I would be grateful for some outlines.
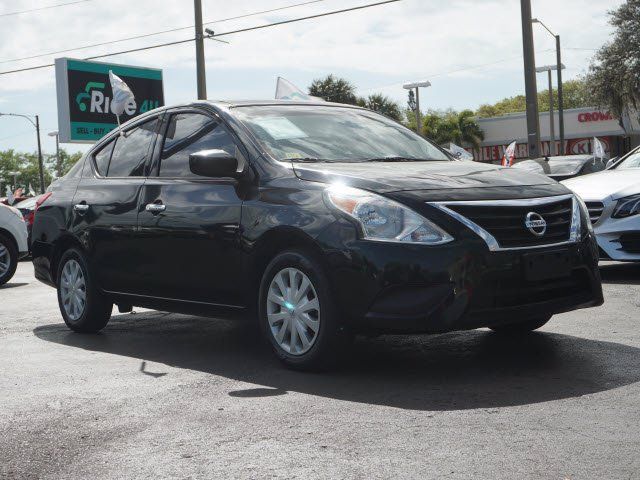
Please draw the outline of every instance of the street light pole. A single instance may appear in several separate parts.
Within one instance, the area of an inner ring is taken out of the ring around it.
[[[44,194],[45,190],[44,171],[43,159],[42,155],[40,134],[39,117],[37,114],[35,117],[36,121],[35,123],[37,135],[38,157],[39,174],[40,188],[40,194]]]
[[[552,72],[550,68],[548,71],[549,97],[549,104],[550,126],[550,134],[549,153],[552,157],[556,155],[555,140],[555,121],[554,116],[553,97],[552,76]]]
[[[59,177],[58,178],[62,176],[61,172],[62,168],[60,155],[59,148],[59,132],[57,131],[52,131],[54,132],[49,132],[48,135],[49,136],[55,137],[56,145],[56,177]]]
[[[553,70],[556,70],[557,66],[555,65],[549,65],[536,68],[536,72],[540,73],[544,72],[548,72],[549,103],[550,127],[550,141],[549,154],[553,156],[557,155],[555,145],[555,130],[554,107],[553,96],[552,73]],[[561,69],[566,68],[561,63],[560,68]]]
[[[564,142],[565,138],[564,117],[563,89],[562,72],[561,46],[560,35],[557,35],[542,22],[538,18],[533,18],[530,22],[540,24],[548,33],[554,37],[556,45],[556,65],[557,73],[558,95],[559,128],[560,140],[560,154],[565,155],[565,149]]]
[[[27,115],[11,113],[0,113],[0,116],[8,116],[21,117],[26,119],[35,127],[37,136],[38,158],[39,175],[40,189],[40,193],[44,193],[44,169],[42,153],[40,135],[39,116],[35,114],[35,123],[31,116]]]
[[[539,157],[539,150],[540,140],[538,110],[537,99],[537,87],[535,69],[535,57],[533,39],[531,12],[531,5],[530,0],[521,0],[522,33],[523,41],[523,51],[525,82],[526,104],[527,131],[528,153],[530,158],[535,158]]]
[[[565,145],[564,143],[565,139],[564,116],[563,91],[562,68],[561,54],[560,39],[560,35],[556,35],[556,46],[557,68],[558,99],[559,124],[560,146],[560,155],[565,155]]]
[[[199,100],[204,100],[207,98],[206,87],[206,77],[204,51],[204,42],[202,12],[201,0],[194,0],[195,28],[196,59],[197,75],[197,92]]]
[[[416,132],[422,136],[421,119],[420,105],[419,98],[419,88],[426,88],[431,86],[430,82],[425,80],[425,81],[407,83],[403,85],[403,88],[407,90],[411,90],[415,89],[415,93],[416,109],[415,113],[416,115]]]

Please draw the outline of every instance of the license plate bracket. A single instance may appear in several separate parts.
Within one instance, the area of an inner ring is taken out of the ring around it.
[[[567,251],[552,251],[550,252],[522,254],[522,261],[525,279],[528,281],[540,281],[552,279],[568,277],[571,273],[571,260]]]

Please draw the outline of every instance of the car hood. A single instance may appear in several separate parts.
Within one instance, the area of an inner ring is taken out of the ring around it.
[[[421,190],[448,190],[488,188],[535,186],[544,185],[558,185],[555,181],[543,175],[523,170],[473,162],[451,161],[424,161],[422,162],[386,162],[293,164],[294,173],[301,179],[326,183],[339,183],[380,193]]]
[[[609,198],[616,199],[640,192],[640,169],[613,169],[570,179],[562,182],[563,184],[586,200],[590,200],[601,201]]]

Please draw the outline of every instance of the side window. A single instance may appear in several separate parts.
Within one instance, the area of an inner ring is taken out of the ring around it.
[[[117,137],[107,172],[107,177],[113,177],[144,176],[144,169],[147,156],[156,134],[157,118],[146,122],[132,129],[126,131],[124,136],[120,135]]]
[[[99,175],[106,177],[108,172],[112,151],[115,144],[115,140],[112,140],[97,153],[94,157],[96,169]]]
[[[194,113],[182,113],[172,115],[165,136],[160,163],[160,177],[184,177],[193,176],[189,167],[189,155],[202,150],[219,149],[234,155],[236,150],[236,146],[232,136],[223,125],[216,120],[206,115]]]

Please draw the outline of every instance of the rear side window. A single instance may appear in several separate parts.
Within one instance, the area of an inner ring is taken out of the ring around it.
[[[95,164],[96,169],[99,174],[106,177],[108,172],[109,164],[115,141],[111,141],[104,147],[94,156]]]
[[[191,172],[189,166],[189,155],[202,150],[219,149],[234,155],[236,147],[232,136],[220,122],[206,115],[195,113],[182,113],[172,115],[165,136],[160,163],[160,177],[183,177],[194,176]]]
[[[155,118],[125,132],[125,134],[116,136],[115,144],[106,174],[107,177],[117,177],[144,176],[144,170],[149,150],[155,137],[158,120]]]

